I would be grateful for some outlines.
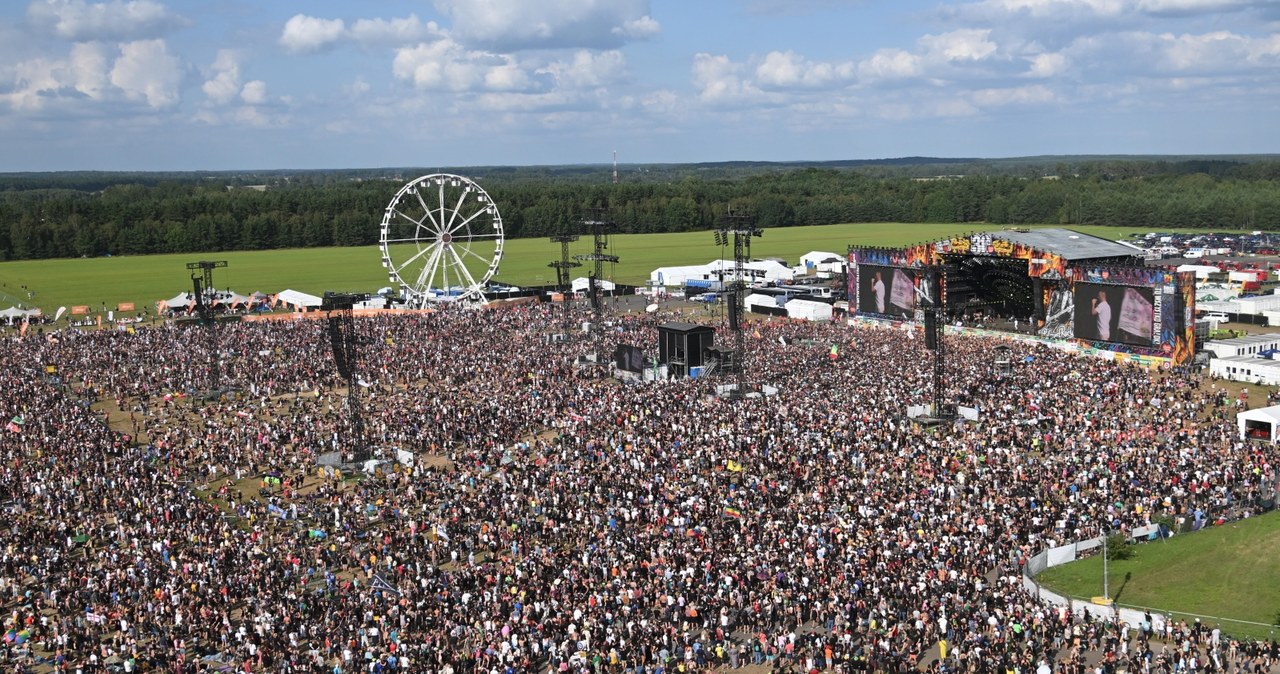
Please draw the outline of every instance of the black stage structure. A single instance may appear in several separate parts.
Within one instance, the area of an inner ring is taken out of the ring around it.
[[[229,262],[220,260],[187,263],[186,268],[190,271],[196,313],[207,332],[210,348],[208,395],[215,397],[220,395],[221,380],[220,371],[220,343],[217,332],[217,322],[213,312],[212,295],[215,291],[213,280],[213,270],[227,267]]]
[[[354,319],[354,306],[371,298],[366,294],[324,292],[320,309],[327,313],[327,330],[336,369],[347,385],[347,397],[346,401],[350,430],[345,444],[350,460],[343,463],[359,463],[369,458],[365,437],[363,415],[359,393],[360,383],[356,374],[360,357],[360,342]]]
[[[681,378],[689,375],[692,368],[704,366],[710,351],[714,347],[715,329],[711,327],[681,322],[672,322],[658,326],[658,363],[668,365],[668,377]]]

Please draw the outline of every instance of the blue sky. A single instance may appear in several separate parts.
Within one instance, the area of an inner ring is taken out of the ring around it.
[[[1048,154],[1204,154],[1280,152],[1280,0],[388,0],[375,2],[195,0],[33,0],[5,2],[0,13],[0,171],[251,169],[607,163],[616,149],[620,163],[857,159],[915,155],[1000,157]]]

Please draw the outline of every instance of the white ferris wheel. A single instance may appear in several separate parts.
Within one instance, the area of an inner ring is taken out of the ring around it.
[[[431,174],[410,181],[398,191],[386,208],[380,227],[380,246],[382,262],[392,284],[398,285],[409,304],[420,306],[428,302],[482,300],[486,285],[498,270],[503,254],[503,226],[499,211],[487,193],[469,178],[450,174]]]

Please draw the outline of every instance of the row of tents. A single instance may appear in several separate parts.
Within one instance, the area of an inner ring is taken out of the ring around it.
[[[282,307],[297,311],[309,311],[318,309],[323,301],[320,297],[291,289],[287,289],[274,294],[255,292],[248,295],[242,295],[229,290],[223,291],[212,291],[205,297],[210,306],[234,310],[245,309],[249,311],[271,311]],[[193,312],[196,306],[196,296],[189,292],[183,292],[169,299],[156,301],[158,313]]]
[[[40,308],[26,309],[22,309],[16,306],[12,306],[0,311],[0,320],[9,325],[15,325],[21,321],[35,319],[43,315]]]

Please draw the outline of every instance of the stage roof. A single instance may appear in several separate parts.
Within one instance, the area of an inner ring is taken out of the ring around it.
[[[992,238],[1026,245],[1039,250],[1055,254],[1070,261],[1083,260],[1098,258],[1134,257],[1138,251],[1119,243],[1067,229],[1050,228],[1025,231],[1005,230],[991,233]]]

